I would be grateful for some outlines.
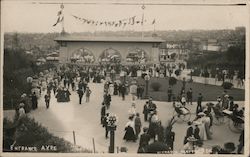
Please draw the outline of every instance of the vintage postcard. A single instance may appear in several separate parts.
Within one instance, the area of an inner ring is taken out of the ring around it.
[[[141,155],[156,154],[160,156],[186,156],[192,154],[202,156],[212,155],[249,156],[249,18],[249,1],[240,0],[204,1],[137,0],[132,1],[120,0],[74,0],[28,0],[24,1],[12,0],[1,0],[1,7],[1,115],[0,156],[23,156],[27,155],[50,156],[62,155],[73,156],[77,154],[81,156],[96,155]]]

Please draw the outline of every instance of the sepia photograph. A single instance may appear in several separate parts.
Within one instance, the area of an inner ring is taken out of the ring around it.
[[[249,84],[249,64],[245,61],[249,61],[249,4],[245,1],[198,1],[192,2],[161,0],[77,0],[73,1],[67,0],[1,0],[1,7],[1,99],[0,156],[23,155],[30,153],[44,155],[54,153],[95,155],[138,155],[152,154],[173,156],[178,155],[222,155],[229,154],[237,156],[249,156]]]

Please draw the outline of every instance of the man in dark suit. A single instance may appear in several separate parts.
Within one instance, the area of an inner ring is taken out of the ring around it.
[[[126,88],[124,84],[122,85],[120,91],[121,89],[122,100],[126,100],[125,99]]]
[[[101,124],[105,123],[103,121],[106,114],[106,107],[104,102],[102,103],[101,114]]]
[[[173,151],[174,142],[175,140],[175,132],[172,131],[172,126],[170,126],[166,128],[165,141],[165,142],[167,145],[169,149]]]
[[[170,86],[167,92],[168,94],[168,102],[171,102],[172,94],[172,90]]]
[[[104,115],[103,123],[103,127],[105,127],[105,137],[108,138],[108,131],[109,133],[108,125],[108,121],[109,113],[106,113],[105,117]]]
[[[84,93],[82,89],[78,89],[77,94],[78,92],[79,100],[79,104],[81,104],[83,95],[84,95]]]
[[[188,125],[189,126],[186,133],[186,137],[187,135],[188,137],[193,135],[193,131],[192,122],[190,121],[189,120]]]
[[[143,133],[140,137],[139,145],[139,149],[148,145],[150,140],[150,135],[147,133],[148,129],[149,128],[144,127],[143,129]]]
[[[148,116],[149,110],[148,101],[146,101],[146,105],[145,103],[143,110],[144,117],[144,121],[148,121]]]
[[[185,138],[184,139],[184,144],[186,144],[188,142],[187,139],[194,134],[194,132],[193,134],[194,130],[192,126],[192,122],[189,121],[188,124],[189,127],[188,127]]]

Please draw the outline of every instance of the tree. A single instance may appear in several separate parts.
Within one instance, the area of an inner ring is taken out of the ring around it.
[[[226,56],[229,61],[233,63],[240,64],[245,62],[245,46],[243,45],[236,45],[238,46],[233,46],[229,47],[228,52],[227,50]]]

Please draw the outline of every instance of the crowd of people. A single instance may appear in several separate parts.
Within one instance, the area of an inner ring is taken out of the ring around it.
[[[132,102],[128,112],[128,121],[124,128],[124,135],[123,140],[130,142],[139,142],[138,153],[157,153],[163,151],[168,151],[170,152],[174,150],[175,134],[173,127],[175,123],[175,117],[169,120],[168,126],[164,127],[158,115],[157,106],[151,97],[146,101],[142,111],[138,111],[136,107],[136,99],[142,99],[144,94],[144,86],[139,84],[134,80],[128,82],[126,77],[130,76],[132,77],[149,75],[162,77],[160,75],[166,76],[167,67],[162,66],[156,67],[147,67],[143,66],[133,67],[113,67],[95,66],[91,67],[69,66],[64,66],[51,70],[48,78],[43,76],[46,83],[44,85],[43,81],[39,81],[38,85],[40,95],[45,88],[44,100],[46,108],[49,109],[52,90],[58,102],[70,102],[70,90],[77,93],[79,97],[79,104],[82,104],[82,100],[85,95],[85,103],[89,103],[92,92],[89,86],[89,82],[98,83],[104,82],[103,100],[100,108],[101,112],[100,123],[105,130],[105,137],[109,138],[110,128],[109,130],[108,118],[110,114],[109,110],[111,106],[112,97],[116,96],[121,97],[122,100],[125,100],[126,95],[131,94]],[[213,120],[212,111],[217,115],[223,114],[223,110],[227,110],[231,111],[233,116],[244,117],[244,108],[240,109],[239,105],[234,103],[233,97],[228,95],[227,90],[220,96],[218,96],[216,104],[209,103],[204,106],[202,93],[198,94],[197,103],[193,103],[193,93],[192,88],[186,90],[186,83],[183,79],[183,86],[179,94],[175,96],[173,94],[172,87],[169,87],[168,92],[168,101],[172,102],[178,114],[184,114],[186,106],[197,104],[196,111],[196,117],[188,122],[188,126],[183,144],[183,149],[190,152],[195,149],[194,147],[201,148],[205,140],[212,140],[213,133],[212,132]],[[37,93],[33,92],[31,95],[23,94],[20,99],[20,103],[16,109],[18,117],[22,117],[26,113],[30,112],[31,109],[35,110],[38,106],[38,98]],[[213,147],[213,153],[221,153],[225,152],[230,153],[227,149],[231,144],[225,144],[224,148]],[[241,133],[237,153],[241,153],[244,145],[243,138]],[[140,113],[142,113],[144,122],[148,124],[148,127],[143,127]],[[119,79],[117,79],[117,75],[119,75]],[[168,73],[171,77],[171,72]]]

